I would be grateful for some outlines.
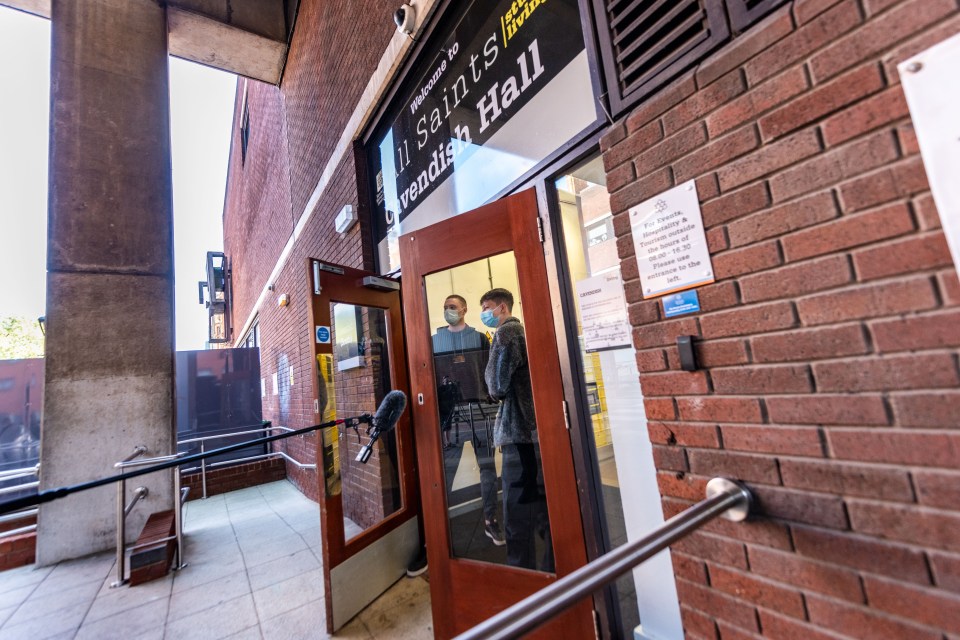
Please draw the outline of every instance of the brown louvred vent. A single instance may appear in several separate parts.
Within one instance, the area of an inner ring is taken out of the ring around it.
[[[786,0],[726,0],[730,20],[731,28],[736,32],[740,32],[767,14],[779,5],[783,4]]]
[[[683,69],[700,59],[729,35],[722,0],[600,0],[594,2],[602,35],[605,27],[608,38],[601,37],[601,51],[604,59],[611,102],[615,116],[661,86]]]

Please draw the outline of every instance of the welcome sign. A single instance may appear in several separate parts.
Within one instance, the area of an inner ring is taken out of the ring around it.
[[[422,59],[411,77],[416,80],[399,101],[395,118],[375,140],[371,153],[376,185],[376,230],[383,272],[399,266],[397,252],[390,247],[392,238],[484,204],[597,118],[577,0],[504,0],[494,3],[477,0],[468,5],[435,55]]]

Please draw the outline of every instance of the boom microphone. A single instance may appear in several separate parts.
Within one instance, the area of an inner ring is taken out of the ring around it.
[[[402,391],[394,390],[387,393],[373,417],[373,424],[369,431],[370,439],[368,443],[362,447],[356,458],[357,462],[366,463],[371,456],[373,445],[382,434],[394,430],[406,406],[406,396]]]

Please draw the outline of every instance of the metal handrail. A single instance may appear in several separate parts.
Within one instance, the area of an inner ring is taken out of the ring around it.
[[[293,464],[300,469],[317,470],[317,464],[303,463],[281,451],[275,451],[253,456],[207,464],[206,458],[202,459],[200,466],[187,469],[181,469],[182,473],[191,472],[199,469],[201,474],[201,490],[203,499],[208,498],[207,485],[207,469],[225,466],[230,466],[252,461],[276,457],[280,457]],[[205,453],[205,447],[208,440],[229,438],[234,436],[271,431],[280,431],[286,433],[292,432],[291,427],[268,425],[256,429],[206,436],[178,441],[178,445],[200,443],[201,453]]]
[[[117,576],[115,581],[110,584],[112,589],[126,584],[126,551],[140,548],[135,545],[131,547],[126,546],[126,518],[140,501],[147,497],[149,490],[142,486],[136,488],[130,502],[124,505],[126,494],[126,478],[118,480],[117,491],[116,537],[116,560]],[[137,468],[171,461],[184,457],[186,453],[179,453],[149,458],[140,458],[148,451],[144,445],[138,445],[130,456],[114,464],[114,468],[120,469]],[[177,562],[174,568],[178,570],[187,566],[183,561],[182,504],[183,504],[180,486],[180,472],[174,472],[175,495],[181,497],[174,511],[175,519],[175,534],[167,539],[177,539]]]
[[[742,521],[749,515],[753,496],[744,485],[722,478],[714,478],[707,485],[705,499],[666,521],[664,525],[639,540],[623,545],[578,569],[458,636],[454,640],[504,640],[517,638],[551,619],[593,592],[605,586],[623,574],[720,515],[734,521]]]
[[[0,488],[0,495],[4,495],[10,493],[15,493],[24,490],[31,489],[39,487],[39,481],[35,481],[33,482],[25,483],[8,487]]]
[[[30,467],[0,471],[0,481],[5,481],[18,478],[31,476],[39,474],[40,465],[39,463],[34,466]]]
[[[119,469],[140,467],[176,459],[183,457],[187,454],[185,452],[162,456],[133,460],[128,459],[128,460],[118,462],[114,464],[114,467]]]

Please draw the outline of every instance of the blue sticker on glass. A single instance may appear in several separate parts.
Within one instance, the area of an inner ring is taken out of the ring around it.
[[[665,317],[669,318],[674,316],[692,313],[700,311],[699,298],[695,289],[667,295],[662,298]]]

